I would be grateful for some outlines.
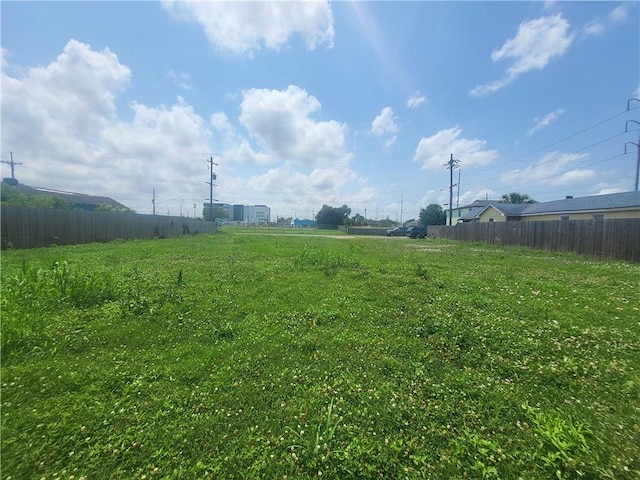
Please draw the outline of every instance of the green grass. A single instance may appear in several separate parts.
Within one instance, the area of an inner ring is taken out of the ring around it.
[[[640,477],[640,265],[588,259],[573,255],[430,240],[305,236],[248,235],[225,229],[218,235],[163,240],[122,242],[3,252],[1,260],[2,356],[2,479],[283,478],[416,478],[631,479]]]

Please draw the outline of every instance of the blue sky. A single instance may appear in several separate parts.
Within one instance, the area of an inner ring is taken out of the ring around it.
[[[628,142],[639,143],[640,111],[640,93],[640,10],[638,2],[195,2],[1,2],[2,79],[2,161],[13,152],[18,180],[28,185],[110,196],[140,213],[151,213],[154,188],[157,213],[192,216],[209,197],[207,160],[213,155],[217,177],[214,197],[221,202],[269,205],[273,216],[309,218],[324,205],[346,206],[371,219],[408,220],[430,203],[449,203],[449,172],[445,166],[452,153],[461,166],[454,174],[454,205],[518,191],[540,201],[633,190],[638,150]],[[11,175],[8,165],[2,164],[2,177]]]

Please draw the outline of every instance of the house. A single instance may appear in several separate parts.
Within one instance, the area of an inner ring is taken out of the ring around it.
[[[620,193],[582,197],[568,197],[562,200],[529,204],[514,204],[491,201],[483,207],[472,209],[461,218],[466,222],[542,221],[549,220],[576,220],[622,218],[640,218],[640,191],[634,191]]]
[[[449,222],[449,210],[445,209],[446,217],[446,225],[454,224],[462,222],[469,221],[482,211],[482,209],[491,203],[498,203],[500,200],[490,200],[477,200],[470,204],[454,208],[451,211],[451,217],[453,218],[453,222]]]
[[[42,196],[47,196],[61,199],[68,202],[70,210],[78,210],[93,211],[102,205],[107,205],[118,210],[130,210],[126,206],[109,197],[91,195],[45,188],[41,187],[34,187],[19,183],[14,179],[4,179],[3,183],[12,186],[22,193],[29,197]],[[6,180],[12,180],[10,183]]]

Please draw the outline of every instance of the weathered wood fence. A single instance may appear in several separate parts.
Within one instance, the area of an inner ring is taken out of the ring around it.
[[[470,242],[481,242],[506,246],[513,246],[517,245],[552,251],[567,251],[595,257],[612,258],[635,262],[640,262],[640,218],[622,219],[537,221],[524,221],[457,224],[453,226],[428,226],[428,236]]]
[[[173,237],[183,235],[194,235],[200,233],[216,233],[217,223],[173,216],[141,215],[141,214],[117,212],[92,212],[73,210],[51,209],[2,205],[0,212],[0,234],[3,247],[24,248],[31,248],[56,245],[79,244],[93,242],[105,242],[117,239],[126,239],[163,237]]]

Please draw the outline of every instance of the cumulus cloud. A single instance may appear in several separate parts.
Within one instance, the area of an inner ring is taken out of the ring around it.
[[[28,68],[22,76],[11,77],[2,70],[2,110],[3,114],[2,143],[17,153],[24,166],[17,173],[18,180],[31,185],[110,196],[135,209],[142,208],[137,203],[141,191],[148,192],[155,188],[159,191],[182,190],[198,183],[188,175],[199,171],[197,161],[189,152],[207,152],[211,133],[206,122],[179,96],[175,105],[152,107],[134,102],[128,106],[133,114],[132,121],[122,121],[117,113],[116,98],[128,87],[132,73],[108,48],[98,51],[81,42],[70,40],[60,55],[47,66]]]
[[[203,28],[211,44],[222,51],[238,54],[259,50],[263,46],[268,49],[278,50],[290,41],[291,37],[297,34],[303,38],[308,49],[314,49],[323,43],[332,48],[334,35],[333,14],[329,3],[324,1],[298,2],[228,2],[206,1],[181,1],[165,0],[162,6],[177,19],[196,22]]]
[[[262,148],[282,159],[306,165],[320,165],[344,161],[346,156],[345,147],[345,136],[346,126],[336,121],[316,121],[310,116],[322,108],[320,102],[298,86],[290,85],[286,90],[254,89],[244,91],[241,106],[240,123],[246,128],[252,138],[256,139]]]
[[[535,119],[536,123],[533,127],[526,132],[526,136],[529,137],[538,131],[546,127],[553,122],[558,119],[561,115],[565,113],[565,109],[560,108],[556,110],[547,114],[543,118],[538,117]]]
[[[511,64],[502,78],[495,81],[477,86],[469,92],[473,96],[480,96],[493,93],[511,83],[522,74],[532,70],[542,70],[554,58],[564,55],[574,40],[574,35],[569,32],[569,23],[560,13],[550,16],[542,17],[521,23],[515,37],[506,41],[500,49],[492,52],[491,57],[492,61],[511,60]]]
[[[263,174],[251,177],[247,183],[247,188],[266,194],[277,191],[279,199],[285,204],[300,211],[310,212],[323,204],[336,205],[359,203],[372,201],[377,194],[375,189],[367,185],[366,181],[359,179],[357,173],[347,166],[339,168],[316,168],[307,173],[298,170],[291,163],[285,163],[284,165],[270,169]],[[355,186],[356,190],[351,189]]]
[[[301,88],[292,85],[285,90],[251,89],[239,94],[240,119],[230,118],[222,111],[203,118],[182,96],[168,105],[148,105],[134,101],[118,110],[118,99],[128,87],[133,74],[110,49],[95,50],[86,44],[71,39],[59,56],[45,66],[21,69],[21,75],[11,75],[8,68],[1,71],[2,146],[15,152],[16,161],[24,163],[15,173],[19,181],[28,185],[109,196],[142,213],[150,213],[152,190],[156,190],[156,204],[160,212],[178,214],[181,204],[200,204],[208,192],[204,183],[208,178],[207,160],[213,151],[220,166],[215,169],[222,180],[216,195],[222,201],[242,203],[266,203],[275,208],[282,208],[284,199],[292,205],[306,205],[310,210],[325,203],[373,198],[374,191],[350,166],[353,156],[345,147],[346,125],[335,121],[318,121],[312,117],[322,108],[320,102]],[[266,174],[256,174],[249,166],[272,167]]]
[[[393,110],[391,107],[384,107],[381,111],[375,118],[372,122],[371,127],[371,133],[377,136],[382,136],[386,134],[392,134],[397,133],[398,129],[397,125],[395,123],[395,118]]]
[[[427,101],[427,97],[423,95],[419,92],[417,92],[410,96],[406,103],[406,107],[414,109],[418,108]]]
[[[589,154],[585,153],[573,153],[551,152],[541,157],[538,162],[523,169],[514,169],[500,176],[500,180],[504,183],[514,186],[522,184],[537,184],[544,183],[545,185],[560,186],[569,185],[591,181],[596,177],[596,172],[590,169],[573,168],[572,165],[581,160],[588,158]]]
[[[422,169],[442,169],[444,164],[449,161],[451,152],[464,166],[475,166],[486,165],[498,157],[498,151],[491,149],[485,149],[486,144],[486,140],[461,138],[462,129],[457,126],[452,128],[441,130],[435,134],[429,137],[422,138],[419,142],[414,156],[412,161],[422,163]]]

